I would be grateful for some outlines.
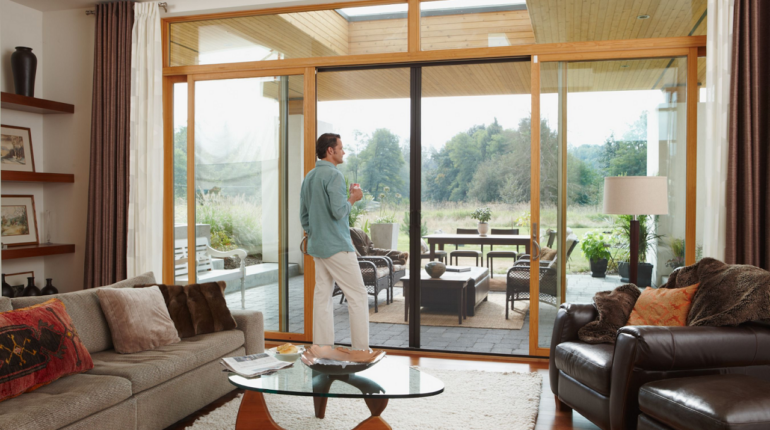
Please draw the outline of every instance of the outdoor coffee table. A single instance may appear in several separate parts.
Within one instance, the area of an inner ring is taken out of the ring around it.
[[[439,307],[449,309],[457,309],[459,325],[465,317],[475,315],[475,307],[488,299],[489,285],[489,270],[483,267],[471,267],[469,271],[459,272],[446,272],[439,278],[432,278],[423,270],[419,271],[421,275],[420,284],[421,307]],[[405,321],[408,321],[411,280],[410,279],[411,273],[401,278],[405,300]]]
[[[270,415],[262,393],[313,397],[316,418],[324,418],[328,398],[355,398],[364,399],[372,415],[358,425],[355,429],[362,430],[390,429],[391,428],[380,416],[387,406],[389,399],[406,399],[438,395],[444,391],[444,383],[431,375],[389,359],[387,355],[383,360],[366,370],[348,375],[329,375],[314,371],[298,360],[294,363],[293,367],[282,369],[272,374],[254,378],[245,378],[235,374],[230,374],[229,379],[232,384],[246,391],[242,400],[236,422],[236,430],[283,430]]]

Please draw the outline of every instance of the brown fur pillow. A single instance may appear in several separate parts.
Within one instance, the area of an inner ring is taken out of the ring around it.
[[[198,335],[233,329],[237,326],[226,304],[224,293],[226,285],[223,281],[209,283],[186,285],[186,286],[157,284],[163,294],[165,302],[180,338],[186,338]],[[139,285],[134,288],[150,287],[154,285]]]
[[[627,322],[637,300],[640,295],[639,289],[634,284],[625,284],[611,291],[605,291],[596,293],[594,297],[594,304],[598,311],[598,319],[583,326],[578,332],[578,336],[581,341],[592,344],[605,343],[615,343],[618,329],[624,326]]]

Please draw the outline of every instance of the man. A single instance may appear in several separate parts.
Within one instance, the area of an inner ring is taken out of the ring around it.
[[[348,300],[352,349],[369,349],[368,297],[349,232],[349,215],[352,205],[364,196],[360,187],[350,187],[350,195],[348,199],[343,174],[335,167],[342,163],[345,152],[339,134],[325,133],[318,138],[316,145],[317,166],[307,174],[301,189],[300,216],[302,227],[308,236],[307,253],[314,257],[316,278],[314,297],[313,343],[330,345],[334,344],[333,310],[332,295],[335,281]]]

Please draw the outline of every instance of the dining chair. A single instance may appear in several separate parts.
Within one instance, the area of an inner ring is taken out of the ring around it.
[[[481,267],[483,267],[483,245],[481,245],[481,250],[459,250],[459,244],[455,244],[456,249],[449,253],[449,259],[450,265],[452,262],[452,258],[455,257],[455,265],[459,265],[459,257],[471,257],[476,259],[475,265],[479,267],[479,260],[481,260]],[[468,234],[477,235],[479,234],[477,229],[468,229],[458,228],[456,231],[457,234]]]
[[[514,251],[500,251],[502,250],[494,251],[493,249],[493,245],[490,245],[490,251],[486,255],[487,265],[491,277],[494,278],[493,263],[494,258],[512,258],[515,264],[518,253]],[[499,229],[491,228],[491,235],[519,235],[519,229]],[[518,244],[517,246],[517,251],[518,251]]]

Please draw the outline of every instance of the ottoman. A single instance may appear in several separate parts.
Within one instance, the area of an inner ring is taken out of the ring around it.
[[[706,430],[717,429],[721,430],[734,429],[749,430],[770,429],[770,382],[743,375],[734,374],[668,379],[647,383],[641,387],[638,398],[640,411],[637,430]]]

